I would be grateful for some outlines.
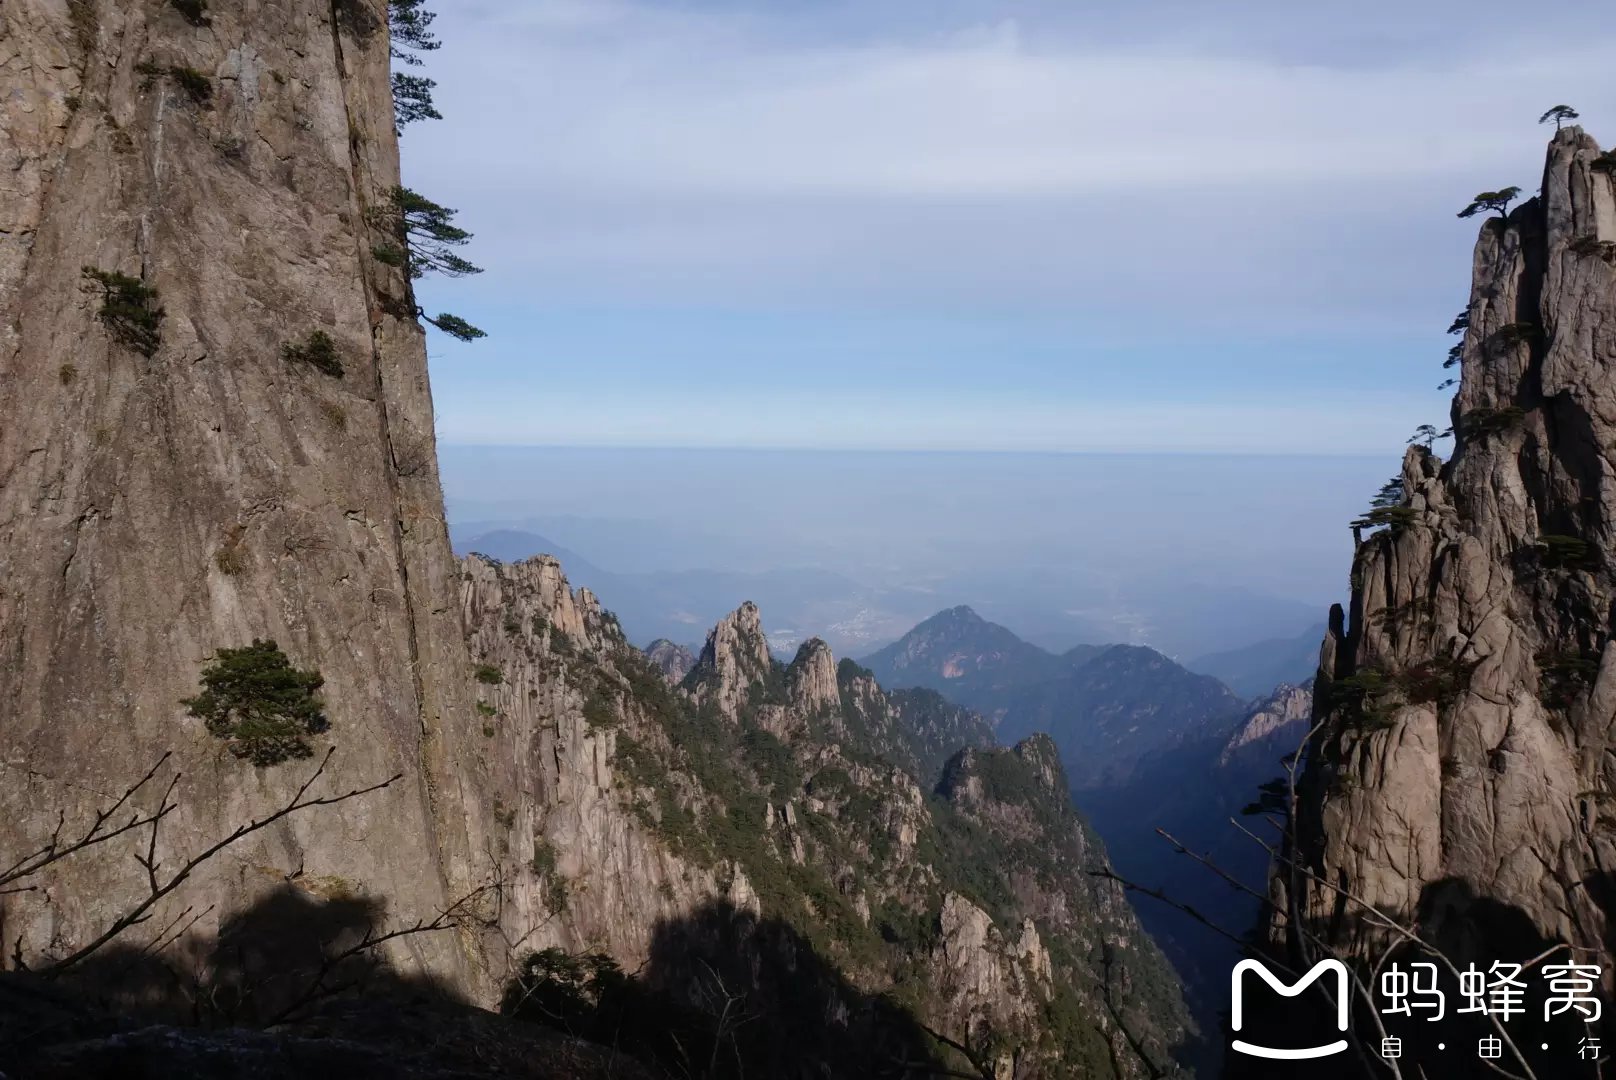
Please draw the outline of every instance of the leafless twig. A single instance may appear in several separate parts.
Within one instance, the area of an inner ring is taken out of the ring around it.
[[[157,811],[143,816],[137,813],[127,824],[102,832],[103,827],[156,773],[168,754],[110,807],[99,813],[91,827],[79,840],[62,846],[54,836],[51,843],[13,866],[13,881],[20,880],[18,867],[30,875],[74,853],[144,826],[152,829],[143,853],[137,852],[135,858],[147,874],[147,895],[115,919],[102,933],[82,947],[40,969],[39,974],[53,978],[70,969],[131,928],[149,920],[153,907],[184,884],[199,868],[236,843],[306,809],[339,804],[389,787],[402,778],[400,773],[382,782],[331,796],[309,796],[310,790],[324,774],[335,751],[333,747],[288,803],[264,817],[253,820],[217,840],[166,877],[160,873],[161,865],[157,858],[157,833],[163,820],[178,807],[172,798],[180,775],[171,780]]]

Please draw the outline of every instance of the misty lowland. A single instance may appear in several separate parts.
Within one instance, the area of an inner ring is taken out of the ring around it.
[[[1614,124],[1616,23],[1599,6],[1308,5],[784,4],[725,0],[0,0],[0,1078],[727,1080],[1596,1079],[1607,1075],[1616,1001],[1616,155],[1595,137]]]

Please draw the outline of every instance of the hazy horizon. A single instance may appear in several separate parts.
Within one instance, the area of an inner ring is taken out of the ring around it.
[[[610,594],[658,586],[669,619],[655,634],[698,643],[713,618],[747,598],[759,601],[772,636],[785,643],[814,635],[840,639],[842,653],[889,640],[934,611],[963,602],[1046,647],[1128,640],[1182,654],[1291,634],[1323,619],[1329,604],[1344,597],[1351,556],[1350,521],[1397,466],[1397,456],[1086,454],[468,446],[445,443],[441,450],[449,517],[459,542],[502,528],[534,533],[611,577],[599,590],[608,606],[634,599]]]

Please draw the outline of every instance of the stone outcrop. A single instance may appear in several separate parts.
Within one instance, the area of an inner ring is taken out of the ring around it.
[[[1218,759],[1219,768],[1228,768],[1240,759],[1249,759],[1260,754],[1275,760],[1296,749],[1311,717],[1313,705],[1312,688],[1282,684],[1264,699],[1256,703],[1221,750]],[[1276,745],[1284,747],[1280,753],[1271,753]]]
[[[1325,724],[1310,753],[1294,850],[1313,876],[1280,870],[1273,942],[1299,948],[1303,926],[1343,956],[1378,955],[1391,933],[1366,916],[1364,903],[1414,926],[1458,963],[1533,956],[1545,942],[1569,944],[1610,973],[1611,873],[1616,864],[1616,766],[1608,751],[1616,708],[1616,647],[1612,644],[1611,606],[1616,594],[1616,379],[1616,161],[1579,128],[1567,127],[1550,142],[1540,195],[1482,226],[1474,253],[1471,297],[1462,318],[1462,377],[1452,410],[1457,445],[1446,463],[1416,445],[1404,456],[1401,504],[1382,511],[1356,551],[1350,607],[1336,610],[1322,652],[1316,714]]]
[[[827,644],[818,637],[803,643],[787,671],[787,684],[792,705],[805,715],[815,715],[840,708],[840,693],[838,683],[836,662]]]
[[[288,0],[263,10],[214,3],[201,27],[168,2],[15,0],[0,7],[0,237],[0,391],[12,405],[0,430],[0,830],[8,853],[44,842],[59,810],[82,822],[169,750],[178,808],[165,820],[157,854],[169,866],[289,797],[312,769],[297,762],[262,771],[229,756],[182,704],[216,650],[273,638],[297,665],[319,669],[330,730],[315,749],[337,748],[320,790],[340,791],[400,776],[391,787],[331,815],[298,816],[230,851],[191,883],[188,897],[152,913],[158,926],[190,902],[210,911],[200,930],[271,885],[337,877],[405,912],[434,912],[475,877],[461,814],[436,802],[450,784],[456,719],[470,715],[470,666],[452,598],[454,566],[443,521],[422,329],[391,313],[410,288],[401,271],[374,260],[371,213],[399,181],[385,16],[380,0],[352,0],[339,20],[330,0]],[[29,957],[82,945],[146,886],[123,846],[60,865],[42,893],[6,897],[5,934]],[[156,334],[104,312],[105,292],[83,269],[121,274],[156,293],[143,304]],[[470,982],[475,964],[451,935],[418,941],[403,960]],[[341,376],[287,359],[284,350],[320,331],[332,341]]]
[[[461,605],[474,658],[487,672],[476,705],[481,733],[460,766],[485,795],[469,797],[478,848],[487,853],[510,890],[498,921],[498,939],[523,942],[523,948],[604,949],[633,971],[646,961],[656,925],[693,913],[705,900],[726,896],[745,910],[755,908],[742,874],[725,890],[713,872],[682,860],[624,805],[617,761],[618,738],[626,730],[639,730],[649,723],[618,662],[631,663],[638,657],[588,590],[570,591],[557,561],[549,555],[507,566],[473,555],[463,562]],[[489,941],[489,952],[513,961],[519,957]]]
[[[771,673],[772,659],[757,607],[749,601],[718,623],[708,636],[702,652],[684,681],[699,702],[713,705],[721,715],[734,720],[747,705],[750,688],[768,681]]]
[[[652,642],[645,650],[648,659],[659,668],[670,682],[676,685],[683,680],[696,663],[696,657],[688,648],[664,638]]]

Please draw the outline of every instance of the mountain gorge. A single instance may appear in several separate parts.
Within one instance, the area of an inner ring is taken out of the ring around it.
[[[1220,1029],[1227,1000],[1229,973],[1245,952],[1236,939],[1250,933],[1263,917],[1262,893],[1270,870],[1270,847],[1279,839],[1263,816],[1247,812],[1259,803],[1263,787],[1285,775],[1283,761],[1297,753],[1308,730],[1313,696],[1308,688],[1283,685],[1236,716],[1180,743],[1146,753],[1127,782],[1081,793],[1082,809],[1111,851],[1117,872],[1125,879],[1158,892],[1168,900],[1190,904],[1206,923],[1154,897],[1141,896],[1136,905],[1142,922],[1172,960],[1203,1029]],[[1200,860],[1206,859],[1241,887],[1221,877]]]
[[[1243,953],[1237,939],[1251,930],[1263,913],[1261,897],[1275,837],[1261,817],[1246,821],[1243,812],[1283,770],[1282,761],[1297,752],[1306,731],[1312,696],[1306,687],[1280,685],[1249,706],[1212,677],[1193,674],[1155,651],[1135,646],[1081,646],[1059,656],[1038,648],[963,606],[941,612],[865,662],[891,684],[933,686],[997,719],[996,734],[1009,740],[1028,728],[1050,731],[1082,814],[1111,851],[1118,876],[1141,889],[1135,897],[1141,920],[1171,958],[1203,1031],[1221,1027],[1229,971]],[[1247,887],[1232,888],[1203,863],[1180,851],[1158,829]],[[1198,919],[1162,900],[1192,903]],[[1258,834],[1248,837],[1230,821],[1240,821]],[[1215,1051],[1200,1064],[1213,1070],[1218,1055]],[[1234,934],[1233,941],[1201,920]]]
[[[588,590],[573,591],[555,561],[455,560],[444,521],[424,339],[409,266],[392,247],[405,232],[389,27],[417,3],[301,0],[253,9],[188,1],[23,0],[0,9],[7,75],[0,261],[0,377],[18,408],[0,431],[0,693],[1,925],[6,939],[0,1065],[8,1075],[135,1075],[138,1068],[258,1075],[595,1076],[1153,1076],[1191,1036],[1172,973],[1111,881],[1103,847],[1073,811],[1062,766],[1047,738],[1000,747],[983,720],[932,692],[894,690],[810,640],[788,666],[772,658],[751,604],[722,620],[693,662],[667,649],[646,658]]]

